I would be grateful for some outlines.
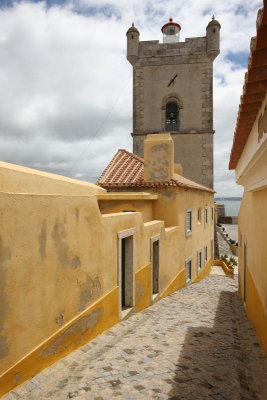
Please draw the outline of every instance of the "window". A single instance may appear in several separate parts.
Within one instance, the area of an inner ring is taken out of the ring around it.
[[[208,208],[206,205],[205,210],[205,214],[204,221],[206,227],[208,223]]]
[[[202,268],[202,250],[200,250],[199,252],[198,250],[197,257],[197,262],[198,268],[198,272],[200,272]]]
[[[214,206],[212,206],[211,209],[211,223],[215,222],[214,221]]]
[[[205,245],[204,250],[204,265],[208,264],[207,263],[208,253],[208,247],[209,246]]]
[[[201,223],[201,208],[198,208],[198,223]]]
[[[165,124],[165,130],[168,131],[177,131],[178,129],[178,107],[176,103],[172,102],[171,102],[166,105]]]
[[[192,277],[192,260],[191,258],[187,260],[186,263],[186,283],[189,283],[191,281]]]
[[[187,236],[191,235],[192,231],[192,209],[188,209],[187,211],[186,209],[186,236]]]

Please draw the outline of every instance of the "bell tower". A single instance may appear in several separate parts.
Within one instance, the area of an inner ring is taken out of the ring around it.
[[[213,62],[219,53],[220,23],[213,18],[206,28],[206,37],[185,38],[185,42],[180,42],[180,37],[181,26],[171,19],[161,29],[163,37],[162,44],[158,40],[146,41],[139,41],[139,31],[132,25],[127,32],[127,58],[133,67],[133,152],[140,157],[144,157],[144,141],[148,134],[170,133],[174,143],[174,162],[182,165],[183,175],[188,178],[213,189]]]

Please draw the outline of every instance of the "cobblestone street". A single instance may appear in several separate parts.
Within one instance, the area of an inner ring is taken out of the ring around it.
[[[262,352],[252,328],[247,319],[237,291],[237,281],[223,276],[212,275],[199,283],[180,290],[140,313],[117,325],[110,330],[30,380],[16,390],[4,397],[5,400],[21,399],[56,400],[74,398],[78,400],[93,399],[175,399],[196,400],[200,399],[231,400],[267,399],[267,361]]]

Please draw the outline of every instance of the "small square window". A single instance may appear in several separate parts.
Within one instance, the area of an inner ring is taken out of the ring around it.
[[[187,211],[186,209],[186,236],[189,236],[192,232],[192,209],[188,209]]]
[[[189,283],[191,281],[192,277],[192,260],[191,258],[187,260],[186,263],[186,283]]]
[[[208,222],[208,207],[206,206],[205,208],[204,221],[205,226],[207,226]]]
[[[202,250],[200,250],[199,252],[198,250],[197,257],[197,262],[198,268],[198,272],[200,272],[202,268]]]
[[[209,246],[205,245],[204,250],[204,265],[208,264],[207,263],[208,253],[208,247]]]

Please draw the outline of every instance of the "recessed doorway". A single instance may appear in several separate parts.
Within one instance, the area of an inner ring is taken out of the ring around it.
[[[160,236],[156,236],[156,237],[151,238],[151,269],[152,297],[152,301],[156,299],[159,295],[160,289],[159,285],[160,279]]]
[[[134,236],[135,230],[129,230],[118,233],[118,275],[119,297],[119,315],[120,319],[125,318],[135,305],[135,262],[134,251],[135,243]]]

